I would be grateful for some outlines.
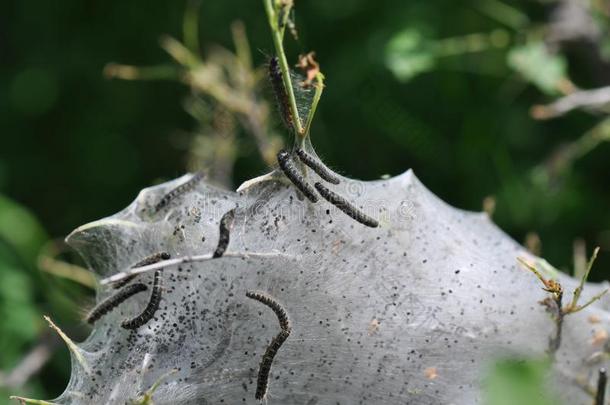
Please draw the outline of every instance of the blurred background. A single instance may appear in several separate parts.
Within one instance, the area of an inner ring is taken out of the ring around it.
[[[0,25],[0,352],[0,404],[10,394],[49,399],[61,393],[69,377],[69,354],[41,318],[48,313],[76,341],[88,336],[81,314],[94,301],[93,281],[61,241],[74,227],[114,213],[128,205],[142,188],[194,170],[207,169],[212,181],[231,188],[270,169],[277,149],[291,142],[278,117],[263,67],[273,48],[261,1],[246,0],[168,1],[61,1],[10,0],[3,2]],[[327,84],[312,130],[312,142],[327,164],[347,176],[370,180],[400,174],[410,167],[427,187],[451,205],[468,210],[487,210],[500,228],[568,274],[581,268],[595,245],[602,248],[591,279],[607,279],[610,271],[610,87],[610,2],[606,0],[439,0],[422,2],[398,0],[296,0],[296,35],[286,34],[289,61],[296,63],[298,55],[314,50]]]

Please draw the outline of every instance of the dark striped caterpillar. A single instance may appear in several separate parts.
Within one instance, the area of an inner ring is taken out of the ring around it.
[[[120,290],[113,295],[107,298],[90,311],[86,319],[89,324],[93,324],[103,316],[113,310],[127,299],[136,294],[147,290],[147,286],[141,283],[137,283],[128,286]]]
[[[221,219],[219,227],[219,238],[218,243],[216,249],[213,254],[213,258],[222,257],[226,250],[228,246],[230,239],[230,232],[235,215],[235,209],[231,209],[231,210],[225,213]]]
[[[272,309],[278,318],[281,330],[274,338],[266,350],[259,366],[259,370],[257,380],[257,387],[255,397],[258,401],[264,399],[268,390],[269,376],[273,360],[278,351],[289,336],[291,332],[291,326],[286,311],[282,308],[280,304],[270,297],[261,293],[251,292],[246,292],[247,297],[258,301],[266,305]]]
[[[363,223],[361,224],[374,228],[379,226],[378,221],[368,216],[349,203],[345,198],[330,190],[320,183],[315,183],[315,187],[322,197],[326,199],[330,203],[334,205],[349,216],[358,222]]]
[[[277,317],[282,330],[286,330],[290,329],[290,323],[286,312],[280,304],[270,297],[262,293],[254,292],[247,292],[246,295],[247,297],[258,301],[271,308]]]
[[[605,394],[607,382],[607,372],[605,368],[601,368],[599,371],[597,389],[594,405],[605,405]]]
[[[271,85],[274,92],[280,115],[285,126],[290,131],[292,131],[294,127],[294,118],[291,111],[287,92],[285,87],[282,73],[279,64],[278,58],[275,56],[269,60],[268,69],[268,74]]]
[[[335,185],[340,183],[340,179],[334,174],[321,162],[300,148],[296,150],[296,153],[302,162],[310,168],[316,173],[324,180],[330,183]]]
[[[285,175],[311,202],[317,202],[318,198],[313,187],[307,183],[303,177],[298,171],[293,162],[289,153],[283,149],[278,152],[277,157],[278,162],[280,168]]]
[[[154,278],[152,290],[149,300],[146,307],[142,313],[131,319],[124,320],[121,325],[124,329],[134,330],[144,325],[152,319],[159,307],[162,295],[162,287],[161,270],[157,270],[154,275]]]
[[[154,212],[158,212],[165,207],[170,204],[172,200],[194,189],[195,187],[205,176],[203,172],[197,172],[187,181],[173,189],[163,196],[160,201],[156,204],[154,208]]]
[[[156,253],[145,258],[140,261],[131,267],[131,269],[141,267],[152,264],[157,263],[164,260],[168,260],[172,257],[169,253],[163,252],[159,252],[161,253]],[[126,285],[135,278],[137,277],[137,274],[134,274],[123,279],[113,284],[113,288],[118,289]]]

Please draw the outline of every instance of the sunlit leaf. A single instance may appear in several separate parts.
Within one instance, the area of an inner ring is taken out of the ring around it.
[[[387,44],[385,55],[385,64],[398,79],[405,82],[422,73],[432,70],[436,63],[434,54],[432,50],[428,45],[426,40],[419,31],[412,29],[408,29],[397,34]]]
[[[44,229],[32,213],[21,205],[5,196],[0,195],[0,237],[9,243],[23,259],[30,263],[34,263],[37,255],[42,245],[47,238]]]
[[[509,52],[507,61],[509,66],[522,75],[524,79],[537,87],[543,92],[552,95],[558,93],[561,83],[567,79],[567,64],[565,58],[560,55],[551,53],[543,42],[530,42],[524,45],[512,48]]]
[[[22,345],[35,339],[40,325],[38,312],[36,308],[31,280],[21,269],[8,265],[0,255],[0,275],[2,279],[0,286],[0,317],[2,321],[0,325],[0,350],[4,353],[0,367],[5,367],[11,365],[21,356]]]

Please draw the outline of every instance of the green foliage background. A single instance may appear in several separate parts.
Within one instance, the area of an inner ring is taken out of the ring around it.
[[[571,269],[573,239],[582,237],[590,248],[598,244],[602,249],[592,279],[606,279],[610,272],[610,144],[604,143],[551,179],[541,175],[548,157],[562,144],[575,141],[598,122],[601,117],[579,111],[551,121],[534,121],[529,112],[532,105],[551,101],[556,94],[555,79],[567,75],[581,88],[599,87],[610,83],[610,69],[599,46],[581,40],[565,46],[557,57],[545,53],[538,38],[556,1],[512,1],[508,9],[499,8],[494,19],[488,11],[498,1],[296,0],[299,42],[287,41],[292,61],[298,53],[315,49],[328,85],[313,126],[312,141],[327,163],[344,174],[361,179],[376,179],[385,174],[396,175],[411,167],[428,188],[455,207],[480,211],[485,196],[496,196],[495,223],[521,242],[529,231],[540,234],[543,256],[559,268]],[[181,1],[51,1],[13,0],[3,2],[0,18],[0,310],[0,370],[10,370],[47,329],[40,315],[49,312],[70,335],[82,339],[88,332],[79,319],[80,308],[93,298],[89,289],[39,273],[35,260],[46,239],[62,237],[83,223],[115,213],[132,201],[141,188],[185,172],[185,134],[197,125],[181,106],[190,90],[174,82],[143,82],[109,81],[102,77],[103,67],[110,61],[147,66],[168,60],[156,41],[162,33],[180,37],[185,4]],[[200,9],[202,45],[219,44],[232,49],[229,24],[236,19],[244,21],[257,65],[273,50],[261,2],[248,0],[207,0]],[[68,355],[59,349],[47,366],[17,394],[47,398],[60,394],[69,375]],[[236,163],[235,184],[268,171],[252,144],[244,143]],[[440,40],[475,34],[493,35],[489,49],[475,53]],[[598,21],[604,43],[608,20],[602,15]],[[0,387],[0,404],[9,391]]]

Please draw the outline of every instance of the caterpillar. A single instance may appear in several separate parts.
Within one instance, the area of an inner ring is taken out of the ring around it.
[[[374,228],[379,226],[378,221],[368,216],[349,203],[345,198],[330,190],[320,183],[315,183],[315,187],[322,197],[326,199],[330,203],[334,205],[349,216],[358,222],[363,223],[361,224]]]
[[[218,244],[213,254],[213,258],[222,257],[226,250],[228,246],[230,239],[230,232],[235,215],[235,209],[231,209],[231,210],[225,213],[221,219],[219,229],[219,237]]]
[[[284,150],[280,150],[277,155],[277,158],[280,168],[285,175],[310,201],[314,203],[318,201],[315,191],[305,180],[294,165],[288,152]]]
[[[279,64],[278,58],[275,56],[269,60],[268,69],[268,74],[271,85],[274,92],[280,115],[285,126],[290,131],[292,131],[294,127],[294,119],[292,115],[289,103],[289,100],[284,83],[282,73]]]
[[[282,306],[276,301],[272,298],[262,293],[254,292],[247,292],[246,295],[249,298],[256,300],[271,308],[277,317],[282,330],[286,330],[290,329],[290,323],[286,312]]]
[[[205,177],[204,173],[200,171],[194,174],[189,180],[173,189],[163,196],[155,206],[153,211],[158,212],[169,204],[173,199],[190,191]]]
[[[321,162],[300,148],[295,151],[297,155],[303,163],[309,167],[323,179],[328,182],[335,185],[340,183],[340,179],[335,175]]]
[[[605,405],[605,394],[607,382],[607,372],[605,368],[601,368],[599,371],[598,382],[594,405]]]
[[[268,386],[269,375],[274,357],[281,346],[286,340],[290,334],[291,330],[281,330],[272,341],[264,353],[263,358],[259,366],[259,371],[257,379],[257,387],[255,397],[258,400],[263,400],[267,392]]]
[[[123,302],[132,296],[136,294],[147,290],[147,286],[141,283],[133,284],[122,289],[113,295],[107,298],[91,310],[86,319],[89,324],[93,324],[103,316],[113,310]]]
[[[273,339],[267,348],[260,363],[257,381],[257,387],[255,397],[258,401],[265,398],[267,392],[271,367],[274,358],[278,351],[289,336],[291,332],[291,326],[286,311],[282,308],[280,304],[268,296],[260,293],[252,292],[246,292],[247,297],[258,301],[270,307],[274,312],[278,318],[281,330]]]
[[[171,254],[164,252],[159,252],[161,253],[156,253],[145,258],[140,261],[130,268],[135,268],[142,267],[148,265],[157,263],[161,261],[171,259]],[[134,274],[123,279],[113,284],[113,288],[118,289],[124,286],[138,276]]]
[[[147,306],[142,313],[132,319],[124,320],[121,325],[125,329],[134,330],[144,325],[151,320],[158,309],[160,304],[162,293],[162,287],[161,270],[157,270],[154,275],[154,278],[152,290]]]

